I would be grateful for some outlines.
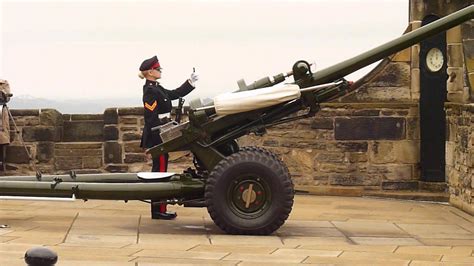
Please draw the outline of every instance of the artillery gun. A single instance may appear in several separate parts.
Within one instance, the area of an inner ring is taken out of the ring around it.
[[[242,80],[238,81],[239,91],[216,96],[212,102],[194,101],[190,104],[189,121],[183,123],[173,122],[164,125],[159,128],[163,143],[146,151],[154,157],[176,151],[190,151],[194,156],[194,166],[189,168],[182,173],[127,173],[93,174],[77,176],[72,172],[68,175],[48,175],[5,177],[0,178],[0,196],[63,197],[83,199],[136,200],[148,200],[182,204],[186,207],[205,206],[216,225],[226,232],[232,234],[270,234],[279,228],[289,216],[293,205],[294,190],[288,169],[276,154],[259,147],[239,147],[236,141],[239,137],[249,134],[263,135],[268,127],[313,116],[319,111],[321,103],[333,100],[353,90],[350,82],[343,79],[346,75],[448,29],[474,17],[474,5],[465,8],[366,52],[325,69],[312,73],[309,63],[303,60],[295,63],[289,72],[261,79],[249,85]],[[288,76],[293,76],[294,81],[282,87],[274,86],[285,81]]]

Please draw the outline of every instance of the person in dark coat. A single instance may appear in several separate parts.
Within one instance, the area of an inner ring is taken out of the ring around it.
[[[170,114],[172,107],[172,101],[189,94],[195,87],[195,83],[199,77],[193,72],[189,78],[181,86],[174,90],[168,90],[162,87],[157,80],[161,78],[161,67],[157,55],[151,58],[144,60],[139,69],[140,70],[139,77],[146,80],[143,89],[144,121],[145,120],[140,147],[147,149],[162,143],[158,130],[152,132],[152,128],[166,123],[170,121]],[[173,219],[177,217],[176,213],[166,211],[166,204],[159,204],[159,206],[154,206],[152,201],[152,219]],[[164,154],[152,159],[152,172],[166,172],[168,165],[168,154]]]

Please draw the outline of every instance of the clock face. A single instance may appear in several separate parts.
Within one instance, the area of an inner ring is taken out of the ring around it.
[[[436,72],[440,70],[443,66],[444,62],[444,57],[441,51],[437,48],[433,48],[429,50],[426,56],[426,64],[428,69],[432,72]]]

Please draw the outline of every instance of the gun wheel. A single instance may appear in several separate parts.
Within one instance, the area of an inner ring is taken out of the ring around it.
[[[267,235],[278,229],[288,217],[293,205],[294,189],[288,170],[281,160],[274,154],[266,150],[255,148],[242,150],[227,157],[217,164],[208,177],[208,182],[205,189],[205,198],[208,211],[215,224],[227,233],[234,234]]]

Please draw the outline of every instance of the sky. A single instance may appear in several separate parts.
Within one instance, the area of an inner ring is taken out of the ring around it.
[[[138,79],[138,67],[143,60],[157,55],[163,68],[161,84],[168,89],[175,89],[188,78],[194,67],[200,78],[196,89],[186,98],[209,97],[238,89],[236,80],[243,78],[249,83],[262,77],[291,70],[293,63],[301,59],[316,63],[316,69],[323,69],[400,36],[408,25],[408,0],[339,0],[233,1],[225,0],[189,1],[126,1],[122,0],[106,1],[18,1],[0,0],[0,78],[9,81],[13,94],[60,100],[71,99],[105,99],[124,98],[135,104],[141,102],[143,80]],[[356,80],[370,69],[366,69],[347,78]]]

